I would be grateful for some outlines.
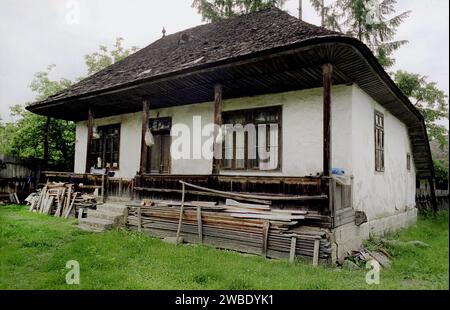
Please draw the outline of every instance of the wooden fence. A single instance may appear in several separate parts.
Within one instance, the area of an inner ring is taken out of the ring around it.
[[[27,162],[23,161],[16,157],[11,156],[7,156],[0,154],[0,193],[6,194],[17,193],[21,201],[32,191],[33,191],[37,183],[37,178],[39,175],[39,166],[35,163]]]
[[[430,194],[427,192],[422,191],[418,191],[416,198],[416,205],[419,211],[419,213],[426,213],[432,210],[433,210],[432,198]],[[448,210],[449,206],[449,191],[447,190],[436,190],[436,198],[438,210]]]

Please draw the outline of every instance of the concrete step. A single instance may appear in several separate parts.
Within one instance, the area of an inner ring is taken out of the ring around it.
[[[87,225],[81,224],[80,225],[79,223],[78,228],[85,231],[93,232],[97,232],[99,233],[104,232],[107,230],[104,228],[95,228]]]
[[[114,222],[109,220],[96,218],[84,218],[79,220],[79,226],[80,228],[84,228],[96,231],[97,230],[103,231],[108,230],[114,228]]]
[[[124,217],[123,213],[120,213],[108,211],[92,210],[90,208],[87,212],[87,217],[90,218],[97,218],[109,220],[114,222],[115,221],[120,218],[122,218]]]
[[[127,215],[128,211],[128,207],[122,204],[118,204],[106,203],[107,204],[97,205],[97,211],[106,212],[111,212],[123,215]]]

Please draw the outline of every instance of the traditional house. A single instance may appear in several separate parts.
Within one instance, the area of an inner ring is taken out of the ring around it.
[[[356,248],[373,233],[377,234],[407,226],[416,220],[415,195],[417,178],[428,179],[434,175],[427,134],[423,117],[394,83],[367,46],[358,40],[299,20],[278,9],[273,8],[196,27],[164,37],[123,60],[93,75],[44,101],[32,104],[26,109],[38,114],[76,122],[76,148],[74,172],[80,174],[91,173],[93,168],[104,168],[115,174],[108,182],[109,191],[123,196],[180,198],[180,180],[223,192],[244,193],[273,199],[273,207],[314,211],[315,217],[306,218],[302,225],[327,229],[327,237],[333,250],[333,261]],[[256,124],[255,142],[243,131],[213,130],[213,148],[206,148],[212,137],[204,131],[208,124]],[[184,147],[173,145],[185,128],[189,129],[191,140],[178,157],[170,154]],[[224,157],[211,156],[220,146]],[[258,150],[256,157],[249,157],[252,149]],[[260,156],[259,150],[265,151],[267,157]]]

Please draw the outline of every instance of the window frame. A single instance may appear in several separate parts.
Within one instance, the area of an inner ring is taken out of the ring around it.
[[[270,124],[278,124],[278,159],[276,169],[264,170],[259,169],[259,159],[249,159],[248,156],[248,132],[244,132],[244,168],[238,168],[236,164],[238,159],[236,157],[237,152],[236,149],[236,141],[237,139],[235,130],[233,133],[232,140],[233,150],[232,148],[233,155],[233,159],[231,159],[231,167],[224,167],[226,153],[225,151],[226,147],[225,138],[222,144],[222,160],[221,171],[252,172],[280,172],[282,169],[282,136],[283,110],[281,105],[272,106],[257,108],[234,110],[226,111],[222,112],[223,125],[231,124],[226,121],[227,117],[235,115],[240,115],[245,120],[245,124],[240,124],[245,127],[248,124],[253,124],[256,126],[263,124],[270,126]],[[277,114],[277,122],[261,122],[255,121],[255,115],[262,112],[273,112]],[[256,135],[256,140],[258,140],[258,132]],[[270,134],[266,129],[266,135]],[[258,153],[256,150],[256,154],[258,157]]]
[[[412,157],[410,152],[409,151],[406,155],[406,161],[407,159],[406,167],[408,172],[411,172],[412,168],[412,167],[411,163],[412,164],[411,160],[412,162]]]
[[[93,140],[93,144],[98,142],[98,145],[92,147],[89,151],[89,161],[91,167],[97,168],[97,158],[100,157],[102,161],[102,167],[98,169],[107,169],[111,171],[118,171],[120,168],[120,156],[121,134],[121,123],[112,124],[97,126],[96,133],[105,132],[117,129],[118,133],[113,135],[102,136]],[[106,167],[106,157],[108,153],[110,157],[110,167]],[[117,152],[117,166],[113,166],[114,160],[114,156]],[[109,149],[105,146],[108,142],[112,144],[110,151],[106,151]],[[113,147],[117,144],[117,150]]]
[[[385,173],[385,118],[383,113],[375,109],[374,118],[374,132],[375,136],[374,138],[375,146],[374,144],[375,154],[375,172],[381,173]],[[381,141],[378,140],[381,136]],[[380,118],[381,124],[379,121]]]

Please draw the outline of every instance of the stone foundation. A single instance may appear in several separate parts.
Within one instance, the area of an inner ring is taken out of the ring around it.
[[[404,212],[381,218],[372,220],[358,227],[353,223],[344,225],[333,230],[330,238],[332,245],[333,252],[332,253],[332,259],[333,263],[342,262],[347,255],[353,250],[359,249],[362,245],[364,241],[370,238],[370,236],[382,236],[387,233],[399,230],[415,224],[417,219],[417,210],[415,207]]]

